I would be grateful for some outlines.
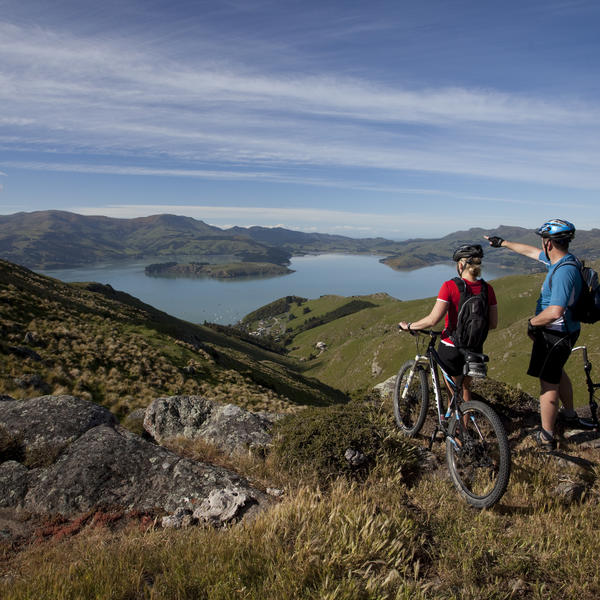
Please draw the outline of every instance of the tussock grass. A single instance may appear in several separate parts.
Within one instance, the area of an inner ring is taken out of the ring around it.
[[[0,582],[0,596],[8,600],[31,598],[148,598],[341,599],[458,598],[462,599],[567,598],[591,600],[600,594],[597,559],[600,546],[597,526],[600,510],[598,502],[591,498],[568,507],[549,498],[547,491],[555,469],[546,460],[530,454],[519,457],[522,467],[503,502],[494,509],[476,512],[461,502],[445,477],[426,476],[411,488],[390,464],[379,464],[362,483],[338,477],[327,489],[288,479],[285,498],[253,521],[220,530],[197,528],[175,531],[131,528],[117,533],[104,528],[90,528],[70,539],[25,550],[5,565]],[[540,479],[531,478],[529,473],[542,471]]]
[[[360,478],[331,474],[323,482],[318,461],[305,454],[302,469],[284,470],[276,452],[264,459],[250,454],[225,458],[206,444],[177,440],[172,449],[197,460],[209,460],[237,470],[259,487],[278,486],[285,495],[255,519],[220,530],[198,527],[175,531],[132,524],[122,532],[92,524],[69,539],[25,548],[18,554],[9,554],[0,567],[0,597],[10,600],[29,598],[84,598],[329,599],[498,599],[520,598],[593,600],[600,595],[598,522],[600,518],[599,450],[586,450],[589,463],[563,458],[580,454],[576,444],[562,443],[560,457],[543,456],[534,450],[529,439],[512,438],[513,468],[509,488],[498,506],[478,512],[460,500],[446,473],[443,444],[433,446],[442,467],[408,479],[397,455],[379,453],[368,471]],[[586,491],[578,502],[565,502],[553,489],[566,480],[585,483]],[[387,411],[368,405],[362,408],[363,422],[376,422],[384,429],[393,425]],[[324,421],[335,412],[323,408]]]

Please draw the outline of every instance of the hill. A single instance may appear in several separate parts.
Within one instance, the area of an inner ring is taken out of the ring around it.
[[[298,361],[213,329],[179,320],[109,286],[92,283],[67,284],[38,274],[0,259],[0,355],[2,359],[0,392],[19,399],[43,394],[74,394],[105,406],[121,418],[137,407],[145,407],[157,396],[180,394],[195,394],[257,410],[290,410],[299,405],[324,405],[345,400],[343,394],[331,387],[301,375]]]
[[[257,332],[260,328],[263,335],[277,335],[284,339],[290,355],[302,361],[305,366],[305,373],[337,387],[353,395],[362,395],[375,384],[395,374],[401,365],[415,354],[415,339],[408,335],[397,333],[397,323],[401,320],[414,321],[429,313],[436,298],[400,302],[384,293],[355,298],[328,296],[287,305],[274,303],[246,317],[242,323],[245,330]],[[490,355],[489,376],[519,388],[534,396],[539,393],[537,380],[525,374],[530,352],[530,342],[526,335],[527,319],[532,315],[543,278],[542,274],[506,276],[493,281],[499,305],[499,327],[489,335],[484,351]],[[583,325],[578,345],[587,344],[592,362],[600,373],[600,325]],[[578,404],[587,404],[587,394],[583,372],[581,355],[574,355],[566,366],[574,385]],[[360,310],[343,312],[350,302],[363,302]],[[325,345],[325,350],[317,348],[318,342]],[[589,263],[599,269],[600,262]]]
[[[5,527],[6,507],[0,505],[0,596],[9,600],[37,598],[242,598],[337,599],[556,598],[596,599],[600,593],[598,574],[600,491],[598,434],[565,435],[555,456],[536,453],[528,436],[537,424],[536,400],[499,382],[490,382],[488,398],[501,415],[510,437],[513,468],[508,491],[493,509],[476,512],[459,499],[448,477],[443,442],[427,450],[432,419],[418,438],[406,441],[396,430],[389,403],[357,393],[395,370],[400,361],[414,353],[414,339],[397,335],[395,325],[400,316],[414,317],[431,307],[431,299],[403,303],[381,294],[358,298],[324,297],[314,300],[289,296],[249,315],[243,335],[251,339],[261,323],[270,336],[289,336],[289,356],[276,354],[231,334],[230,328],[199,327],[177,320],[109,287],[91,283],[67,285],[0,260],[1,391],[28,400],[46,386],[54,393],[69,392],[106,405],[119,417],[159,395],[194,393],[247,406],[287,411],[271,452],[264,456],[239,455],[225,464],[261,490],[273,493],[269,508],[246,522],[222,528],[191,526],[168,530],[146,514],[123,511],[124,507],[38,522],[30,537],[11,538]],[[540,276],[505,277],[493,284],[506,301],[501,310],[501,325],[490,351],[502,346],[517,365],[526,314],[531,308]],[[128,446],[103,445],[113,453],[89,453],[106,464],[106,476],[95,473],[97,460],[76,464],[78,474],[111,482],[120,457],[143,474],[138,479],[149,485],[169,466],[164,449],[144,443],[155,463],[143,473],[149,454],[132,453],[134,438],[127,432]],[[197,484],[214,477],[197,461],[226,460],[206,443],[177,442],[170,451],[173,478],[180,478],[186,466]],[[6,494],[17,482],[36,478],[54,493],[54,480],[47,480],[42,466],[20,464],[0,441],[0,481]],[[333,405],[344,398],[338,391],[298,373],[301,368],[342,382],[359,400]],[[369,470],[349,464],[346,449],[364,450],[369,456]],[[73,464],[80,455],[70,451],[50,473],[60,475],[67,457]],[[15,527],[32,517],[20,511]],[[0,404],[13,408],[17,404],[0,395]],[[33,430],[30,441],[39,451],[39,438]],[[50,418],[45,437],[56,435]]]
[[[383,255],[382,262],[395,269],[412,269],[448,261],[456,247],[463,243],[483,242],[483,234],[499,235],[508,239],[538,245],[539,240],[530,229],[503,226],[489,230],[478,228],[453,233],[441,238],[405,240],[401,242],[378,238],[353,238],[330,234],[298,232],[282,228],[253,227],[221,229],[192,218],[165,214],[133,219],[118,219],[101,216],[85,216],[62,211],[40,211],[0,216],[0,257],[30,268],[66,268],[127,259],[148,259],[155,263],[157,257],[184,262],[212,255],[229,256],[232,262],[256,262],[287,266],[291,257],[308,253],[336,253]],[[486,252],[486,262],[493,266],[519,272],[530,272],[537,268],[535,263],[512,253]],[[576,253],[590,260],[600,258],[600,230],[578,231],[573,247]]]

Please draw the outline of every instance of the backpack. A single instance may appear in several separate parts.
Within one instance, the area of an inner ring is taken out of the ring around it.
[[[472,294],[468,286],[462,278],[456,276],[453,280],[457,286],[460,293],[458,309],[457,325],[450,337],[456,347],[468,349],[474,351],[480,352],[489,330],[489,318],[488,285],[485,281],[481,279],[481,292],[476,295]]]
[[[575,261],[570,260],[562,263],[553,271],[549,281],[549,286],[551,290],[552,278],[557,269],[564,265],[572,265],[577,267],[582,278],[582,289],[580,295],[570,309],[574,319],[584,323],[594,323],[600,320],[600,283],[598,273],[589,267],[585,267],[585,264],[579,260]]]

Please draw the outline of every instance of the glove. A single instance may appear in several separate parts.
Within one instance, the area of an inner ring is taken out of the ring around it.
[[[528,327],[527,332],[529,337],[532,338],[536,336],[541,329],[541,327],[539,326],[535,326],[531,324],[531,320],[529,318],[528,323]]]
[[[497,236],[491,236],[488,238],[489,244],[490,242],[491,247],[497,248],[501,247],[502,243],[502,242],[506,241],[501,237]]]

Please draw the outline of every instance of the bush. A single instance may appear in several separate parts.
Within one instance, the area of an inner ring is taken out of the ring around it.
[[[308,408],[292,415],[287,416],[276,424],[274,434],[273,453],[280,467],[294,475],[314,475],[322,484],[340,475],[361,478],[381,460],[393,461],[404,475],[411,475],[416,471],[418,460],[418,451],[411,443],[400,435],[391,424],[389,417],[380,413],[373,405],[351,400],[348,404]],[[366,461],[361,467],[352,466],[344,456],[349,447],[365,455]]]

